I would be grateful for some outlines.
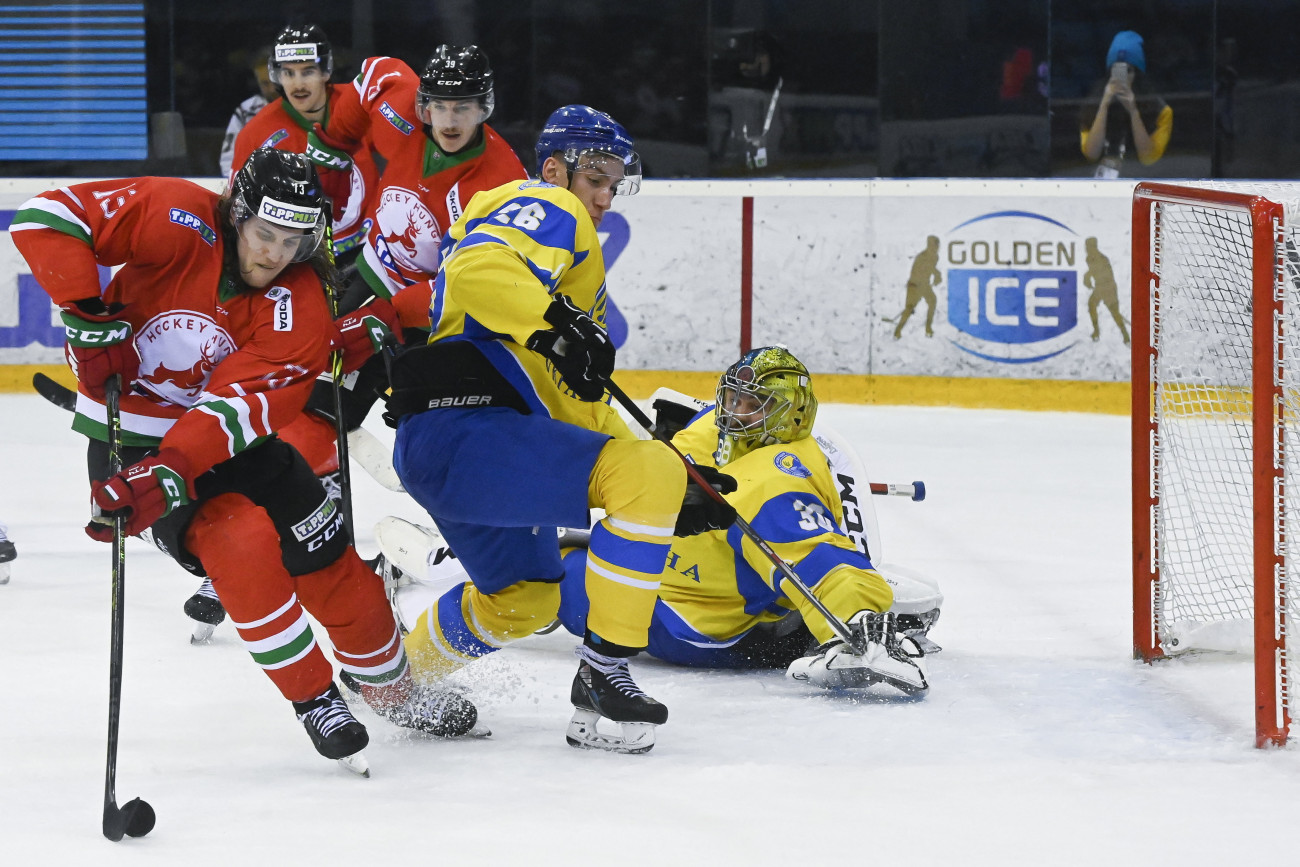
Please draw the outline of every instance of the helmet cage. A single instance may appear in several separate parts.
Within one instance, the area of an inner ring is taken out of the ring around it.
[[[719,431],[719,456],[724,464],[739,457],[760,446],[794,442],[810,435],[818,406],[806,368],[783,347],[769,347],[749,353],[720,377],[716,393],[715,424]]]

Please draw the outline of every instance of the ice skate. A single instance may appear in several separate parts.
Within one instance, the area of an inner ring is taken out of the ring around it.
[[[900,635],[893,615],[864,611],[857,614],[849,622],[850,628],[865,639],[865,651],[860,654],[843,641],[837,638],[821,646],[814,655],[795,660],[786,671],[792,679],[828,689],[866,688],[877,683],[885,683],[910,696],[924,695],[929,689],[924,666],[923,652],[914,640]]]
[[[338,760],[346,769],[362,776],[369,777],[369,766],[361,752],[368,744],[368,734],[364,726],[355,719],[336,686],[332,682],[328,690],[316,698],[308,701],[292,703],[298,720],[302,722],[318,753],[327,758]]]
[[[491,731],[479,725],[477,710],[473,703],[459,692],[417,685],[412,681],[388,687],[368,688],[347,672],[340,672],[340,680],[351,693],[363,699],[377,715],[400,727],[407,728],[440,738],[482,738],[491,736]],[[390,704],[384,703],[385,693],[390,692],[398,696],[405,696]]]
[[[606,657],[582,645],[576,652],[581,661],[571,689],[571,698],[575,711],[567,730],[566,740],[572,747],[601,749],[615,752],[635,754],[648,752],[655,744],[655,727],[667,721],[668,709],[641,691],[631,677],[627,659]],[[622,737],[600,732],[596,723],[603,717],[621,725]]]
[[[10,577],[10,563],[17,558],[16,549],[12,541],[5,538],[0,533],[0,585],[9,583]]]
[[[184,604],[184,613],[195,623],[191,638],[191,644],[205,644],[210,641],[217,625],[224,621],[226,612],[214,589],[210,578],[205,578],[198,589]]]

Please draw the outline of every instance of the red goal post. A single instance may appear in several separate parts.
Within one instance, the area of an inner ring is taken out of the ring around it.
[[[1286,217],[1297,210],[1277,200],[1298,193],[1281,187],[1263,192],[1234,184],[1235,191],[1144,182],[1135,188],[1132,210],[1132,265],[1133,621],[1135,657],[1148,662],[1188,651],[1231,650],[1254,652],[1256,746],[1286,744],[1293,706],[1287,642],[1289,623],[1298,616],[1288,585],[1300,562],[1300,533],[1290,533],[1289,524],[1300,519],[1300,466],[1300,261]]]

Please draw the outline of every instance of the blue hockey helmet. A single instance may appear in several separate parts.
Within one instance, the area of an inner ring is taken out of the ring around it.
[[[539,177],[546,159],[557,153],[561,155],[570,173],[577,170],[580,157],[585,154],[604,154],[620,159],[624,167],[624,176],[614,187],[615,194],[632,195],[639,190],[642,177],[641,160],[634,148],[634,141],[623,126],[617,122],[608,114],[584,105],[568,105],[554,111],[547,120],[535,146]]]

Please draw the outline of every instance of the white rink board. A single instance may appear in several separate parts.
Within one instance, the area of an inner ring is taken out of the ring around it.
[[[609,261],[609,292],[628,329],[619,356],[623,369],[717,371],[735,359],[742,334],[742,201],[753,196],[752,343],[785,342],[817,372],[860,374],[1126,382],[1129,375],[1129,350],[1110,310],[1099,302],[1096,340],[1088,308],[1094,294],[1085,247],[1091,237],[1113,273],[1115,308],[1126,323],[1130,316],[1130,242],[1131,180],[952,180],[646,181],[638,197],[618,198],[601,231]],[[4,230],[0,229],[0,364],[60,363],[63,355],[43,310],[20,317],[18,278],[27,271]],[[939,282],[934,287],[933,336],[925,336],[927,305],[923,297],[896,340],[894,323],[906,304],[913,259],[937,237]],[[67,180],[0,179],[0,228],[27,197]],[[219,190],[220,179],[201,179],[200,183]],[[1282,185],[1300,195],[1300,184]]]

